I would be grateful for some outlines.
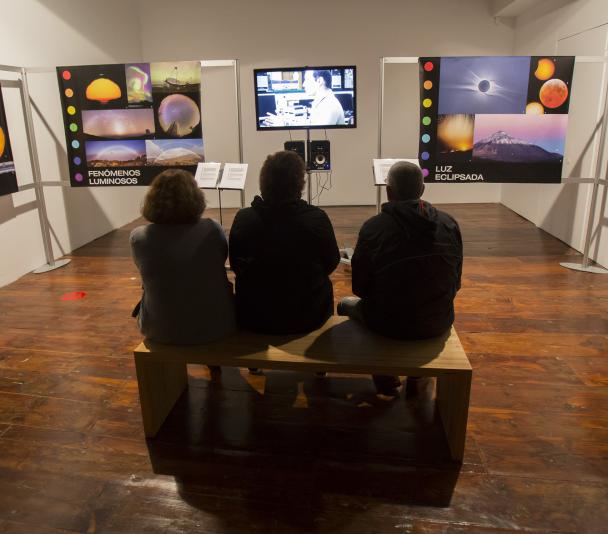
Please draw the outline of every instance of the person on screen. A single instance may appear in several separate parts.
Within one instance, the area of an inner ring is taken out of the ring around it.
[[[227,278],[225,266],[228,246],[224,231],[215,221],[201,217],[206,206],[204,194],[198,187],[191,173],[180,169],[170,169],[159,174],[152,183],[143,202],[142,214],[151,224],[140,226],[131,231],[130,240],[132,255],[141,276],[143,287],[143,295],[138,309],[134,310],[141,331],[147,340],[170,344],[183,345],[200,344],[224,337],[235,331],[236,321],[232,287]]]
[[[331,88],[331,74],[328,70],[305,71],[303,86],[307,95],[314,97],[310,110],[309,121],[309,125],[345,125],[345,117],[343,108],[340,102],[336,97]]]
[[[284,117],[278,116],[274,114],[268,113],[263,122],[264,126],[304,126],[308,125],[315,126],[324,126],[345,125],[345,119],[344,109],[331,88],[331,73],[326,70],[308,70],[304,72],[303,88],[307,96],[313,99],[308,115],[303,124],[296,123],[292,124]]]
[[[261,333],[278,334],[305,333],[320,327],[333,313],[333,288],[329,276],[339,264],[340,256],[332,225],[325,212],[301,199],[305,173],[304,162],[295,152],[281,151],[267,157],[260,172],[260,196],[255,197],[250,207],[239,210],[230,231],[229,246],[230,264],[236,276],[235,286],[238,324],[245,329]]]
[[[451,216],[435,208],[421,199],[424,189],[422,172],[416,164],[400,161],[391,166],[387,178],[387,203],[383,204],[381,213],[366,221],[360,230],[356,247],[351,260],[353,292],[359,297],[345,297],[338,305],[338,315],[345,315],[362,322],[371,330],[385,336],[402,339],[421,339],[438,336],[448,331],[454,320],[454,298],[460,288],[463,258],[462,240],[458,224]],[[398,395],[397,388],[401,385],[398,376],[373,376],[378,392],[388,395]],[[425,381],[409,376],[406,385],[409,392],[415,392],[425,386]]]

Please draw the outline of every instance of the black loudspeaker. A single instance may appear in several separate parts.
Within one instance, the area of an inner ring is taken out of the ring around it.
[[[330,158],[330,143],[328,140],[310,141],[309,168],[311,170],[325,170],[327,171],[331,169]]]
[[[284,144],[284,150],[288,151],[292,151],[296,153],[301,157],[304,162],[305,160],[305,141],[286,141]]]

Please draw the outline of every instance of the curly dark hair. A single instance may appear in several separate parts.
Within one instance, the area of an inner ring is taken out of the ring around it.
[[[164,224],[194,224],[199,220],[206,206],[205,196],[198,187],[192,174],[182,169],[170,169],[162,172],[154,179],[145,197],[141,212],[144,218],[153,223]]]
[[[260,171],[260,188],[263,199],[270,204],[284,204],[293,202],[301,198],[301,194],[305,183],[305,164],[301,157],[292,151],[280,151],[267,157]]]

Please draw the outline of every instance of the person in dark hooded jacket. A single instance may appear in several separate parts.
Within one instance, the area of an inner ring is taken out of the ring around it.
[[[237,320],[240,327],[256,332],[272,334],[302,333],[311,331],[321,326],[333,313],[333,289],[329,276],[338,265],[340,256],[332,225],[325,212],[301,199],[305,172],[304,161],[292,151],[281,151],[267,157],[260,172],[260,196],[255,197],[250,207],[242,209],[238,212],[232,226],[229,239],[230,264],[235,274]]]
[[[360,298],[346,297],[338,305],[338,314],[351,316],[362,321],[373,331],[389,337],[401,339],[421,339],[438,336],[447,331],[454,321],[454,299],[461,284],[463,253],[462,240],[458,224],[451,216],[438,210],[420,198],[425,190],[420,167],[408,162],[396,162],[388,172],[387,182],[388,203],[383,204],[381,213],[366,221],[360,231],[356,248],[351,261],[353,292]],[[378,391],[393,393],[400,383],[396,377],[374,376]]]

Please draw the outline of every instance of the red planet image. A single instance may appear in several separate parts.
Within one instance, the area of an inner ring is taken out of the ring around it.
[[[562,80],[556,79],[551,79],[543,84],[539,93],[539,97],[542,104],[548,108],[554,109],[562,105],[568,97],[568,87]]]

